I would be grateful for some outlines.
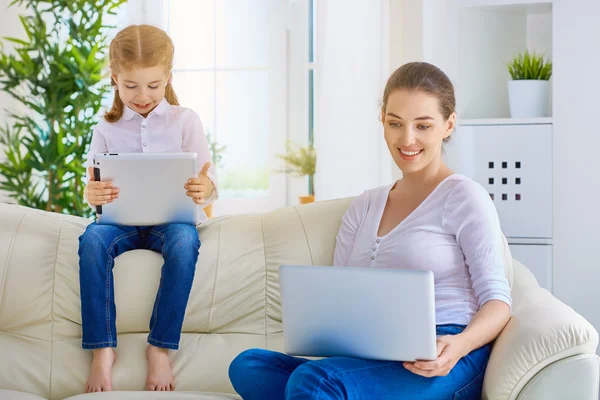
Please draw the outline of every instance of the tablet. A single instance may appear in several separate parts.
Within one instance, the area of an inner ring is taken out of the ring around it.
[[[151,226],[176,223],[196,225],[200,222],[200,216],[203,211],[200,205],[193,202],[192,198],[187,196],[184,186],[187,180],[198,175],[197,153],[97,153],[93,160],[95,180],[106,181],[111,181],[114,187],[119,188],[119,197],[110,203],[96,207],[97,219],[98,224],[126,225],[131,226]]]

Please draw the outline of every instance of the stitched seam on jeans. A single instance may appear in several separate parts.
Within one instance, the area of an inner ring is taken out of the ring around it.
[[[324,377],[320,378],[318,383],[313,389],[311,397],[312,398],[317,400],[321,398],[321,396],[317,397],[315,396],[315,392],[323,386],[324,379],[330,380],[337,377],[350,373],[360,372],[362,371],[375,369],[379,368],[388,367],[397,364],[397,362],[389,361],[391,362],[386,362],[379,365],[369,366],[358,369],[354,369],[349,371],[344,371],[329,373]]]
[[[165,345],[177,347],[178,345],[178,343],[168,342],[164,342],[154,339],[150,337],[149,340],[150,340],[156,343],[163,345]]]
[[[114,266],[114,258],[111,254],[115,245],[120,241],[131,236],[138,234],[137,230],[119,236],[112,241],[107,251],[107,262],[105,267],[107,279],[106,277],[105,287],[107,295],[105,304],[106,314],[106,321],[107,335],[111,341],[116,341],[117,332],[114,332],[115,336],[114,339],[111,334],[110,329],[110,295],[111,293],[110,288],[110,284],[112,273],[110,266],[112,261]],[[113,281],[113,287],[114,285],[114,279]]]
[[[49,388],[49,392],[51,398],[52,396],[52,382],[53,360],[53,351],[54,337],[55,315],[55,307],[56,287],[57,261],[58,257],[58,253],[62,235],[63,221],[60,221],[58,238],[55,255],[53,279],[51,311],[52,322],[51,327],[50,357],[50,363]]]
[[[208,316],[207,333],[210,334],[211,332],[211,327],[213,312],[216,296],[216,289],[218,278],[218,274],[220,262],[221,249],[222,235],[222,225],[219,225],[217,249],[217,257],[215,269],[215,274],[212,287],[211,300],[208,312]]]
[[[264,220],[263,222],[264,217],[261,216],[260,219],[261,233],[263,241],[262,246],[263,244],[263,249],[265,272],[265,287],[264,291],[265,301],[264,324],[264,331],[265,349],[268,349],[268,327],[267,323],[268,319],[268,311],[269,305],[268,292],[267,287],[268,289],[268,266],[267,261],[266,246],[264,230]]]
[[[160,280],[156,299],[153,311],[154,317],[153,325],[150,327],[149,338],[152,334],[158,318],[157,313],[158,306],[160,301],[163,281],[164,274],[163,271],[164,265],[166,264],[166,260],[167,254],[165,249],[165,245],[166,241],[162,232],[155,232],[152,230],[149,234],[154,234],[160,237],[162,241],[161,252],[163,259],[163,266],[161,269],[161,276]]]
[[[4,272],[1,283],[0,288],[0,306],[2,303],[3,294],[4,290],[4,286],[6,282],[6,278],[8,270],[9,263],[12,253],[13,246],[17,235],[21,225],[24,219],[28,212],[27,210],[21,218],[13,235],[11,238],[8,249],[9,249],[6,257],[5,264]]]
[[[114,341],[105,341],[101,342],[91,342],[93,343],[87,342],[82,342],[83,345],[90,346],[102,345],[109,344],[115,344],[118,342]]]
[[[481,376],[485,373],[487,366],[487,361],[482,368],[476,376],[470,381],[461,388],[456,391],[453,395],[453,400],[457,400],[460,399],[461,393],[462,392],[471,387]]]
[[[302,227],[303,231],[306,241],[310,258],[311,262],[311,265],[314,265],[314,262],[312,252],[308,238],[307,232],[306,231],[305,226],[298,210],[297,207],[293,207],[296,212],[298,216],[300,223]]]

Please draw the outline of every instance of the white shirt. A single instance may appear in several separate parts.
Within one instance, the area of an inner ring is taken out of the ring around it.
[[[394,184],[366,191],[355,199],[343,217],[337,240],[334,256],[334,266],[423,269],[434,272],[436,324],[455,324],[468,325],[474,315],[485,302],[496,299],[511,305],[510,288],[505,276],[500,224],[495,207],[484,188],[476,182],[462,175],[454,174],[443,180],[420,205],[390,232],[379,238],[377,234],[379,225],[389,193]]]
[[[93,166],[93,157],[96,153],[141,152],[197,152],[198,172],[207,161],[213,163],[201,120],[197,113],[190,109],[169,104],[165,98],[145,118],[125,105],[123,115],[117,122],[111,123],[103,119],[95,126],[89,152],[87,158],[87,166]],[[197,206],[204,207],[218,198],[218,184],[215,165],[212,164],[207,174],[215,187],[215,193],[203,204]],[[207,221],[206,214],[201,212],[201,222]],[[181,190],[185,191],[183,181]]]

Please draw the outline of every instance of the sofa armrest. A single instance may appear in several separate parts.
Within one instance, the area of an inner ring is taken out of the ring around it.
[[[530,271],[517,261],[513,260],[514,282],[512,289],[513,306],[511,319],[500,335],[495,341],[485,376],[483,390],[483,398],[491,400],[500,399],[516,399],[520,392],[533,376],[548,365],[556,361],[579,354],[595,354],[598,343],[598,333],[587,320],[539,286]]]

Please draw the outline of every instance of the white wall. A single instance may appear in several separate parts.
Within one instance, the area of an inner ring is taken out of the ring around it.
[[[600,180],[596,160],[600,152],[600,129],[597,121],[600,95],[600,81],[597,77],[600,70],[600,52],[594,51],[600,42],[600,25],[597,18],[600,14],[600,2],[596,0],[555,0],[553,12],[554,107],[553,112],[554,136],[554,291],[556,296],[579,312],[600,331]]]
[[[388,65],[384,65],[387,49],[383,44],[387,27],[382,21],[385,0],[374,1],[366,0],[356,1],[350,8],[344,0],[318,1],[317,54],[315,144],[318,153],[317,172],[315,183],[315,192],[317,200],[336,198],[357,195],[365,190],[389,182],[389,168],[380,168],[381,159],[390,157],[382,153],[383,131],[379,120],[380,104],[387,75]]]
[[[390,73],[394,71],[403,64],[410,62],[423,60],[423,0],[389,0],[389,32],[388,51],[389,69]],[[400,179],[403,175],[388,153],[387,157],[383,156],[381,162],[387,168],[394,180]]]

